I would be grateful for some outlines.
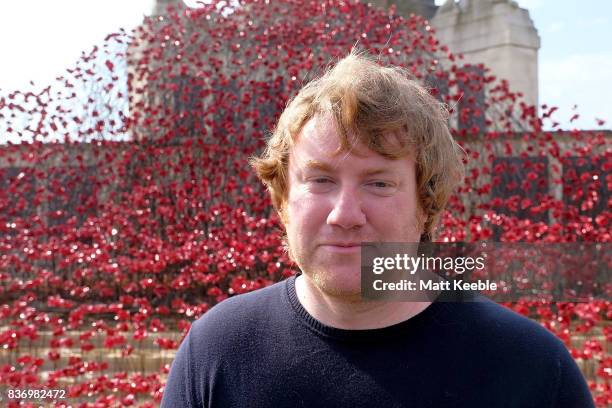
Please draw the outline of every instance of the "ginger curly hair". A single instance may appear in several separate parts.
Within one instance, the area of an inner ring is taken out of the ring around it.
[[[249,158],[250,163],[270,193],[273,206],[285,224],[284,208],[288,195],[288,174],[289,152],[307,121],[319,114],[332,114],[341,142],[340,151],[349,151],[355,142],[361,143],[388,159],[397,159],[415,153],[418,200],[423,219],[417,220],[423,229],[421,242],[433,241],[435,228],[451,195],[464,176],[463,158],[466,153],[451,136],[448,126],[448,111],[445,105],[439,102],[402,67],[381,65],[366,54],[353,48],[349,55],[339,61],[321,76],[305,85],[288,103],[272,133],[261,156]],[[389,135],[395,135],[393,144],[389,140]],[[355,135],[357,140],[349,140],[349,135]]]

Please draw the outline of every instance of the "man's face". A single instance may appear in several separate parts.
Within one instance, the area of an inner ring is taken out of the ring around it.
[[[333,156],[340,143],[333,121],[329,115],[321,115],[312,119],[305,125],[289,155],[289,188],[286,206],[286,225],[289,247],[299,267],[321,291],[331,296],[357,300],[360,296],[360,242],[418,242],[422,231],[416,226],[418,213],[414,159],[410,157],[393,160],[388,159],[360,144],[353,148],[360,156],[345,152]]]

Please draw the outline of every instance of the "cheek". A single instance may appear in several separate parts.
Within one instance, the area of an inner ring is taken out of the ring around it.
[[[296,192],[289,196],[287,204],[287,212],[290,224],[297,228],[305,230],[311,229],[322,221],[321,220],[325,221],[326,215],[326,204],[320,199],[307,192]]]
[[[412,231],[417,229],[419,212],[416,202],[410,195],[401,195],[388,200],[375,200],[368,204],[364,209],[367,215],[368,221],[373,228],[384,234],[395,236],[399,236],[403,235],[408,231]]]

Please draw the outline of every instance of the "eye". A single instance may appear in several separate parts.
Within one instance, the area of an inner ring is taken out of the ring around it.
[[[331,182],[332,181],[326,178],[313,178],[315,179],[311,179],[310,181],[316,184],[323,184]]]
[[[314,193],[324,193],[330,191],[334,186],[334,182],[332,178],[326,177],[322,177],[313,177],[306,180],[307,185],[309,190]]]
[[[372,181],[366,184],[366,188],[375,194],[379,195],[388,196],[394,194],[397,190],[397,185],[394,183],[383,181]]]

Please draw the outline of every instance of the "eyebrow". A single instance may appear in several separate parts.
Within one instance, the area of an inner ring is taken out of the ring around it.
[[[319,170],[324,171],[332,171],[333,169],[329,164],[315,160],[311,159],[305,163],[305,169]]]
[[[316,160],[310,159],[305,164],[304,168],[308,170],[319,170],[325,172],[332,172],[334,169],[330,164]],[[361,173],[361,175],[368,176],[392,172],[392,170],[387,168],[372,168],[366,170]]]

